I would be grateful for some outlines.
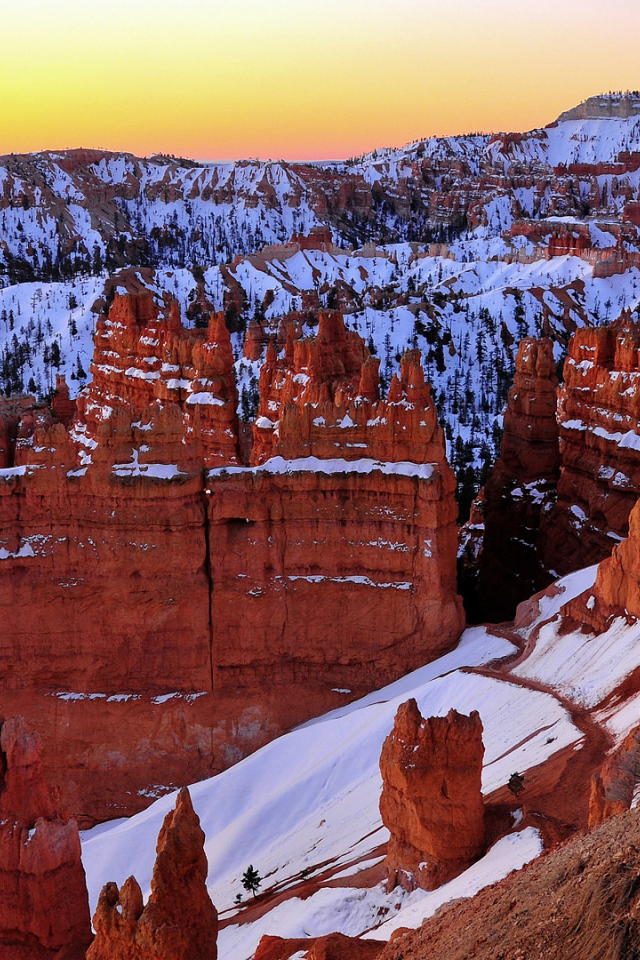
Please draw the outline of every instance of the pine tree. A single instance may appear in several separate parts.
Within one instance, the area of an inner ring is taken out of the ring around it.
[[[263,882],[257,870],[256,871],[251,863],[243,875],[242,874],[241,882],[245,890],[252,893],[255,899],[258,890]]]

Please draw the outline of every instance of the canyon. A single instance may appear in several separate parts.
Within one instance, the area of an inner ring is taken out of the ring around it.
[[[640,740],[640,555],[638,378],[640,374],[640,99],[632,94],[591,98],[543,129],[527,133],[434,138],[332,164],[211,163],[90,150],[0,157],[0,518],[0,846],[0,947],[17,960],[275,959],[484,955],[633,957],[638,950],[636,887]],[[250,863],[260,872],[252,895],[242,880]]]

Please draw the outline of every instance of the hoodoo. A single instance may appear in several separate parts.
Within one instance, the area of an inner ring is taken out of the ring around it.
[[[0,954],[16,960],[52,960],[64,949],[79,951],[72,956],[84,956],[83,950],[91,941],[89,907],[77,823],[69,819],[52,799],[42,773],[41,743],[22,717],[14,717],[3,722],[0,733]]]
[[[101,892],[93,920],[96,936],[87,954],[87,960],[216,960],[218,919],[216,910],[209,897],[206,886],[208,865],[203,847],[205,838],[198,817],[193,808],[188,790],[184,787],[177,796],[176,808],[167,814],[158,838],[149,900],[145,906],[140,888],[134,877],[129,877],[120,890],[115,883],[107,883]]]
[[[484,838],[484,809],[481,791],[481,779],[484,751],[481,720],[477,711],[466,717],[452,709],[446,717],[422,718],[414,699],[410,699],[398,708],[393,729],[385,741],[380,758],[380,766],[383,782],[380,809],[383,822],[390,832],[386,863],[389,889],[399,883],[409,889],[419,886],[428,891],[436,888],[461,872],[481,854]]]

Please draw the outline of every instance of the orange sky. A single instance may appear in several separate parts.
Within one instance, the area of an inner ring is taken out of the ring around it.
[[[611,89],[640,88],[640,0],[535,0],[490,0],[180,0],[103,0],[24,0],[3,6],[0,69],[0,153],[84,146],[126,150],[142,155],[160,151],[215,160],[249,156],[296,159],[342,158],[376,147],[398,145],[430,134],[529,129],[546,123],[587,96]]]

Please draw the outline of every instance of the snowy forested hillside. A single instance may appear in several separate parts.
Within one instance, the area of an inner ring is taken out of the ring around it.
[[[406,346],[419,346],[444,423],[463,501],[467,504],[499,447],[501,422],[520,337],[545,331],[555,337],[558,362],[574,326],[613,319],[640,301],[640,241],[636,213],[640,184],[640,116],[576,117],[571,115],[554,126],[524,134],[421,139],[401,149],[381,150],[340,163],[294,164],[254,161],[207,165],[165,157],[143,159],[93,150],[0,157],[0,391],[50,395],[57,372],[65,372],[73,395],[89,380],[94,322],[116,291],[152,287],[160,304],[165,293],[179,299],[184,324],[200,323],[209,307],[226,310],[236,352],[241,416],[248,420],[256,409],[259,362],[241,359],[247,321],[259,320],[263,338],[276,333],[280,317],[295,310],[312,333],[319,309],[338,305],[380,358],[383,378],[388,383]],[[317,243],[272,247],[325,226]]]

